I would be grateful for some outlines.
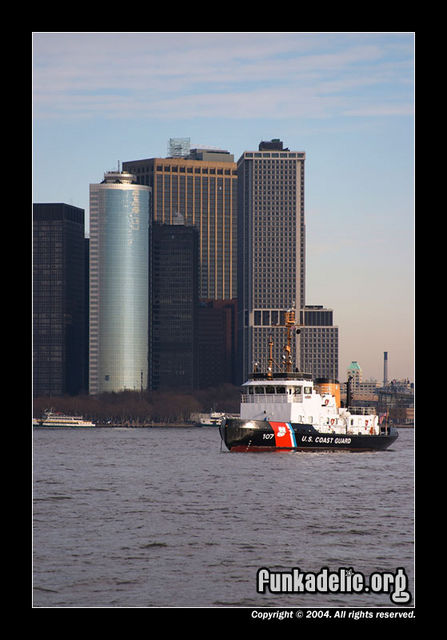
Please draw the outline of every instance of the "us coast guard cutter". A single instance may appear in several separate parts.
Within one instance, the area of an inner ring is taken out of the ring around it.
[[[230,451],[336,451],[370,451],[387,449],[397,438],[398,433],[396,429],[380,422],[372,407],[340,407],[339,382],[328,379],[318,379],[314,382],[310,374],[291,372],[291,331],[295,324],[294,311],[288,311],[286,317],[287,343],[284,348],[285,372],[273,373],[273,343],[271,337],[268,369],[266,373],[254,372],[242,387],[242,392],[239,418],[224,417],[219,429],[222,440]]]

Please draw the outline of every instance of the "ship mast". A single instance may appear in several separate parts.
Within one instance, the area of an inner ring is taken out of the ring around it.
[[[287,338],[285,346],[283,348],[284,353],[283,356],[283,363],[287,374],[291,373],[293,364],[291,352],[292,334],[292,328],[296,326],[302,326],[295,323],[295,309],[290,309],[285,312],[285,318],[284,325],[286,329],[286,334]],[[267,379],[273,379],[273,366],[274,362],[273,355],[273,336],[269,335],[269,354],[267,370]],[[254,362],[254,372],[257,373],[259,362]],[[297,329],[297,333],[301,332]]]
[[[293,309],[289,309],[285,314],[285,323],[287,335],[287,342],[284,348],[284,354],[283,358],[286,372],[290,373],[292,368],[291,347],[291,343],[292,327],[295,326],[295,312]]]
[[[272,335],[270,335],[269,342],[269,356],[267,374],[267,378],[272,380],[273,376],[273,340]]]

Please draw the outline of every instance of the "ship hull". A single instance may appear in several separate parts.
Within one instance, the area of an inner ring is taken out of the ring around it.
[[[95,427],[95,425],[94,424],[90,425],[74,424],[34,424],[32,425],[36,428],[56,428],[61,429],[59,428],[70,429],[83,429],[85,428],[90,429]]]
[[[297,451],[350,451],[355,452],[378,451],[387,449],[398,437],[398,431],[391,427],[379,435],[362,435],[331,433],[324,433],[317,431],[311,424],[302,424],[234,419],[227,418],[222,421],[220,428],[220,435],[227,448],[232,452],[257,452],[280,451],[284,452]]]

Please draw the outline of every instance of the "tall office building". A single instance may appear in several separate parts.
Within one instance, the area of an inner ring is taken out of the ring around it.
[[[181,224],[181,220],[177,220],[176,224],[168,225],[155,223],[152,228],[152,258],[151,353],[150,388],[156,389],[194,390],[197,386],[197,338],[198,284],[198,232],[194,227]]]
[[[300,312],[300,334],[299,338],[300,350],[300,367],[302,371],[310,373],[316,378],[325,378],[338,379],[338,327],[333,325],[333,310],[325,308],[321,305],[306,305]]]
[[[269,335],[273,335],[274,347],[273,356],[277,370],[281,368],[284,331],[280,325],[284,325],[286,311],[294,308],[296,318],[305,301],[305,236],[304,213],[304,172],[305,152],[285,150],[282,141],[275,139],[269,142],[261,142],[258,151],[245,151],[238,162],[238,278],[238,322],[241,383],[246,378],[257,362],[262,369],[267,367]],[[299,349],[294,341],[291,354],[294,366],[299,368]]]
[[[86,390],[86,345],[87,341],[86,322],[84,211],[85,210],[64,203],[33,204],[33,396],[57,396],[65,394],[77,394]]]
[[[189,149],[187,158],[181,154],[168,158],[154,158],[124,162],[122,168],[136,175],[137,183],[150,186],[153,191],[153,221],[172,225],[178,214],[182,215],[186,225],[197,227],[199,234],[199,298],[221,300],[235,298],[237,289],[237,226],[236,222],[237,200],[237,172],[233,156],[226,151],[217,149],[195,149]]]
[[[91,394],[124,390],[140,390],[148,387],[148,339],[150,187],[135,184],[134,176],[124,171],[112,171],[104,174],[104,180],[99,184],[90,184],[90,331],[89,354],[89,390]]]

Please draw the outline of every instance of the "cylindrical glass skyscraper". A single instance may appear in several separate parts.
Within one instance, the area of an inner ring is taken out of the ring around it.
[[[148,323],[149,301],[149,256],[150,194],[151,190],[148,186],[136,184],[134,176],[126,172],[105,172],[103,183],[90,185],[90,315],[89,360],[89,392],[93,394],[113,391],[146,389],[148,381]]]

